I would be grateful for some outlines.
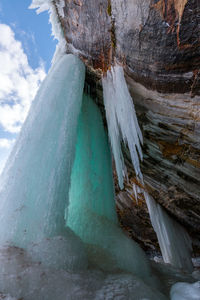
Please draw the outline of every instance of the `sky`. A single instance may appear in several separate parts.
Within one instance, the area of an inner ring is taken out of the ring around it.
[[[56,45],[56,42],[51,35],[51,27],[48,21],[48,13],[44,12],[38,15],[36,14],[35,10],[27,9],[31,3],[31,0],[0,0],[0,174],[15,142],[24,121],[28,113],[30,106],[39,87],[48,72]]]

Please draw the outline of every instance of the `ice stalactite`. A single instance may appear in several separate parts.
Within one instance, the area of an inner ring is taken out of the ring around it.
[[[14,147],[7,164],[2,174],[0,190],[0,241],[1,245],[8,242],[25,248],[30,242],[34,242],[50,236],[61,235],[65,230],[64,213],[68,200],[68,194],[71,170],[75,153],[76,134],[78,118],[81,107],[85,73],[85,69],[83,64],[79,59],[72,55],[64,55],[52,68],[43,83],[37,94],[19,137]]]
[[[140,144],[142,141],[142,135],[138,124],[133,102],[131,97],[124,77],[123,68],[117,64],[107,72],[107,76],[103,78],[103,85],[104,101],[110,141],[117,171],[120,189],[123,187],[124,172],[125,168],[121,145],[122,141],[128,146],[130,153],[132,162],[136,175],[143,185],[143,177],[140,168],[140,159],[142,159],[142,152]],[[168,215],[160,205],[144,191],[144,195],[146,200],[150,216],[151,222],[157,235],[164,261],[173,265],[176,267],[186,269],[190,271],[192,270],[191,254],[191,243],[189,237],[181,225],[180,225]]]
[[[192,248],[191,241],[189,236],[182,226],[172,219],[160,205],[156,203],[156,201],[149,195],[145,191],[145,197],[152,224],[157,236],[162,254],[164,262],[169,263],[178,268],[183,269],[188,271],[192,271],[193,267],[191,257]]]
[[[97,106],[88,96],[84,96],[82,111],[79,121],[75,160],[72,171],[67,222],[67,224],[86,244],[90,244],[89,251],[94,250],[94,258],[95,262],[101,268],[114,269],[118,268],[132,273],[144,279],[150,276],[150,268],[148,262],[144,253],[136,243],[127,237],[118,226],[114,200],[114,189],[113,185],[111,160],[107,137],[104,130],[100,112]],[[104,259],[97,256],[104,253]]]
[[[139,156],[142,160],[142,152],[140,144],[143,140],[142,135],[137,119],[133,102],[127,87],[124,76],[123,69],[121,66],[116,65],[113,69],[113,66],[110,71],[107,72],[107,76],[103,78],[103,82],[104,102],[106,110],[106,116],[108,125],[109,133],[110,140],[115,161],[118,178],[120,187],[123,188],[123,179],[125,175],[125,168],[123,156],[121,148],[121,142],[124,141],[124,143],[128,145],[130,152],[132,162],[137,176],[142,180],[142,176],[140,168]]]

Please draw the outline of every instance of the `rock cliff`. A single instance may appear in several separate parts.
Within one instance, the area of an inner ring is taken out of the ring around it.
[[[94,96],[102,110],[103,115],[101,77],[116,60],[123,65],[126,75],[126,79],[135,104],[138,118],[144,137],[144,160],[142,166],[146,188],[156,201],[160,203],[168,212],[172,216],[186,228],[192,237],[195,253],[200,252],[200,105],[200,0],[194,0],[65,0],[64,17],[59,16],[68,46],[68,51],[76,54],[84,61],[87,67],[86,81],[90,88],[90,93]],[[124,149],[129,175],[124,190],[120,192],[116,182],[117,206],[121,224],[133,238],[141,242],[144,247],[157,249],[157,241],[149,220],[146,206],[142,197],[136,202],[132,188],[133,183],[138,185],[131,165],[128,151]]]

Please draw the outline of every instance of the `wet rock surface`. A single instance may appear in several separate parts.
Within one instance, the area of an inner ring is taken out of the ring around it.
[[[200,253],[200,107],[200,0],[69,0],[65,0],[64,17],[60,19],[68,45],[68,52],[76,53],[87,65],[86,88],[100,106],[105,117],[102,99],[101,77],[116,60],[124,66],[127,82],[134,101],[138,118],[144,137],[144,159],[142,167],[146,188],[153,197],[159,203],[177,220],[187,229],[193,239],[194,253]],[[127,229],[132,237],[142,243],[145,249],[157,249],[157,240],[152,229],[145,204],[141,199],[136,202],[132,186],[135,181],[134,173],[130,163],[128,151],[124,150],[126,158],[129,178],[123,191],[119,191],[116,182],[117,207],[122,226]]]

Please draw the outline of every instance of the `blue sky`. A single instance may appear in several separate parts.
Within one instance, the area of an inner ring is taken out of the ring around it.
[[[51,59],[55,49],[56,41],[52,39],[51,32],[51,27],[48,21],[48,13],[46,12],[37,15],[35,10],[29,9],[28,8],[31,3],[31,0],[0,0],[0,22],[7,24],[14,30],[16,39],[21,41],[25,52],[27,54],[30,65],[34,68],[37,67],[41,58],[45,63],[45,68],[49,70]]]
[[[0,173],[15,141],[30,107],[32,101],[38,88],[49,69],[57,41],[56,42],[51,35],[51,27],[48,21],[48,13],[44,12],[38,15],[36,14],[35,10],[27,9],[31,3],[31,0],[0,0]]]

